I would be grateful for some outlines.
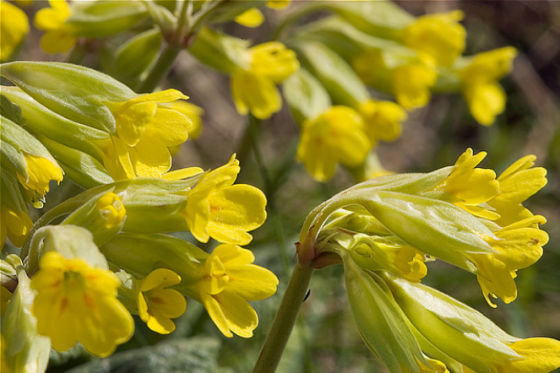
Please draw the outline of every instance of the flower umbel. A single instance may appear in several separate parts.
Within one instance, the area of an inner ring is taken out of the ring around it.
[[[152,272],[141,282],[137,300],[138,310],[140,317],[147,325],[152,330],[161,334],[169,334],[175,330],[175,325],[171,319],[179,317],[185,312],[187,305],[185,298],[178,291],[168,288],[181,282],[181,277],[171,270],[163,268],[159,268]]]
[[[50,338],[54,349],[58,351],[66,351],[79,341],[91,353],[100,357],[106,357],[113,353],[117,345],[126,342],[132,335],[134,328],[133,320],[130,314],[122,304],[116,299],[119,280],[112,272],[99,268],[92,267],[81,259],[67,259],[57,252],[48,252],[41,258],[39,271],[33,276],[31,285],[37,292],[32,311],[37,319],[37,328],[39,333]]]

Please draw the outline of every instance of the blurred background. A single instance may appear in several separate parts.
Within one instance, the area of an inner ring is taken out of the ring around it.
[[[481,167],[494,169],[498,174],[520,157],[529,154],[537,155],[536,164],[548,169],[548,185],[524,204],[534,213],[544,215],[548,221],[543,227],[551,237],[541,260],[528,269],[519,271],[516,281],[519,292],[518,300],[508,305],[498,302],[496,310],[489,307],[483,297],[475,276],[439,262],[428,263],[428,275],[423,282],[445,292],[480,311],[516,337],[544,336],[560,340],[560,2],[556,1],[395,1],[414,16],[460,9],[466,14],[463,24],[467,30],[466,56],[504,46],[513,46],[519,51],[512,74],[501,81],[508,96],[506,110],[491,127],[485,127],[475,123],[461,95],[434,95],[429,105],[410,113],[401,138],[391,143],[381,143],[377,149],[382,164],[389,170],[397,172],[424,172],[452,164],[466,148],[489,152]],[[236,113],[229,91],[229,78],[202,65],[184,52],[161,88],[173,87],[190,96],[190,101],[205,109],[203,132],[197,140],[187,142],[179,149],[173,167],[199,166],[208,169],[223,165],[235,151],[241,161],[242,170],[238,182],[256,185],[268,193],[269,209],[275,209],[263,227],[256,231],[251,246],[259,263],[275,272],[282,281],[278,293],[270,299],[255,305],[260,317],[260,325],[253,339],[227,339],[220,335],[200,305],[190,300],[186,314],[177,322],[178,330],[168,337],[153,334],[141,323],[137,323],[138,335],[119,350],[148,346],[165,339],[197,338],[199,348],[189,347],[191,356],[199,355],[202,360],[217,357],[219,366],[211,368],[221,372],[247,372],[251,370],[281,297],[295,259],[295,243],[306,215],[317,205],[353,183],[353,179],[342,169],[326,184],[315,182],[305,171],[302,165],[292,161],[300,132],[287,107],[267,121],[259,124],[256,135],[269,180],[260,170],[248,141],[246,119]],[[279,372],[320,372],[325,373],[386,372],[386,368],[368,351],[357,332],[345,293],[341,266],[333,266],[316,271],[297,327],[282,361]],[[279,21],[299,5],[296,1],[288,10],[277,12],[265,8],[267,23],[254,30],[232,23],[224,27],[229,34],[259,42],[269,40]],[[79,366],[85,361],[78,352],[54,359],[49,372],[65,371],[74,367],[73,372],[112,371],[99,365]],[[33,28],[19,57],[23,60],[61,60],[60,56],[45,55],[39,48],[39,32]],[[129,364],[122,372],[144,371],[140,364]],[[35,4],[27,10],[31,16],[43,5]],[[131,359],[140,356],[115,354],[112,358]],[[175,353],[165,358],[171,372]],[[85,59],[85,64],[96,68],[96,61]],[[62,185],[59,193],[66,193],[69,187]],[[56,203],[56,195],[48,198]]]

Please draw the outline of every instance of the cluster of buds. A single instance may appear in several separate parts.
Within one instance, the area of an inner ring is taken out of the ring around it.
[[[2,313],[3,359],[12,371],[45,371],[50,349],[66,351],[78,342],[91,354],[102,357],[110,356],[118,345],[128,341],[134,332],[133,315],[138,315],[154,333],[169,334],[176,328],[173,320],[186,312],[186,296],[202,303],[220,331],[227,336],[251,337],[258,323],[257,314],[247,301],[266,299],[276,292],[278,280],[272,272],[254,264],[254,254],[240,246],[251,243],[251,231],[261,226],[266,218],[266,197],[257,187],[235,183],[240,167],[235,155],[224,166],[205,172],[198,167],[169,171],[171,163],[170,147],[181,144],[188,138],[193,123],[179,100],[188,98],[176,89],[140,95],[107,75],[76,65],[57,63],[12,62],[2,65],[2,74],[16,85],[2,88],[2,246],[7,236],[13,246],[21,248],[18,255],[10,253],[2,263]],[[51,180],[60,182],[63,176],[88,189],[50,209],[34,224],[28,215],[28,204],[40,209]],[[189,242],[164,234],[187,231],[202,244],[212,238],[221,244],[210,254]]]
[[[349,301],[359,330],[366,344],[393,372],[548,372],[560,366],[560,342],[549,338],[520,339],[507,334],[481,314],[447,295],[420,283],[427,274],[427,261],[441,260],[476,275],[485,298],[492,307],[496,307],[491,298],[499,298],[508,304],[518,296],[514,279],[518,270],[534,264],[542,255],[542,246],[548,242],[548,235],[538,227],[547,221],[543,216],[533,214],[521,204],[546,184],[546,171],[541,167],[533,168],[535,156],[527,156],[514,163],[497,178],[493,170],[477,168],[486,153],[474,154],[469,148],[458,160],[455,165],[424,174],[406,174],[381,176],[356,185],[340,193],[317,207],[307,218],[302,230],[298,252],[301,264],[317,268],[343,263]]]

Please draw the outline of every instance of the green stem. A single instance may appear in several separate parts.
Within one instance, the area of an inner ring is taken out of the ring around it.
[[[186,34],[190,28],[191,19],[192,15],[192,0],[188,0],[182,2],[176,29],[174,34],[173,39],[171,44],[178,48],[183,44],[181,44]]]
[[[284,350],[288,341],[289,337],[297,319],[298,314],[308,289],[308,286],[313,273],[313,268],[310,266],[303,266],[297,263],[292,274],[291,278],[277,313],[262,348],[258,359],[252,373],[274,373],[277,368]]]
[[[159,57],[157,61],[144,81],[140,85],[138,88],[138,93],[149,93],[153,92],[155,88],[159,85],[162,79],[168,74],[172,67],[177,57],[181,51],[181,49],[167,45],[166,47]]]
[[[310,4],[299,7],[296,11],[292,13],[285,18],[281,22],[276,29],[271,39],[273,41],[280,40],[283,33],[287,27],[294,23],[301,18],[309,14],[317,11],[321,11],[325,9],[325,6],[323,2],[315,4]]]
[[[80,38],[70,52],[66,59],[66,62],[69,63],[76,64],[80,64],[87,53],[87,52],[85,45],[84,46],[85,40],[80,40]]]

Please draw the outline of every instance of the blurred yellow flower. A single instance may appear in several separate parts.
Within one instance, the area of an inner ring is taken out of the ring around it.
[[[337,163],[352,167],[363,163],[372,145],[365,132],[363,119],[356,111],[348,107],[340,106],[334,106],[316,117],[305,121],[302,126],[301,138],[297,150],[297,159],[304,163],[306,170],[318,181],[324,182],[330,179],[334,174]]]
[[[10,3],[5,1],[0,1],[0,61],[8,60],[23,41],[29,30],[29,22],[26,13]]]
[[[117,289],[120,283],[117,277],[110,271],[99,268],[93,267],[81,259],[67,259],[57,252],[47,252],[40,260],[39,270],[32,278],[31,285],[37,292],[32,309],[33,313],[37,319],[37,329],[39,334],[47,336],[51,339],[52,347],[58,351],[66,351],[79,341],[88,352],[100,357],[106,357],[112,354],[118,344],[124,343],[133,335],[134,325],[132,317],[126,309],[117,299]]]
[[[153,271],[141,282],[137,302],[139,314],[140,318],[144,321],[151,330],[161,334],[169,334],[175,330],[175,325],[171,319],[179,317],[185,312],[187,305],[186,301],[183,295],[177,291],[169,288],[169,287],[180,283],[181,277],[171,270],[163,268],[160,268]]]
[[[404,44],[408,47],[417,51],[420,58],[428,64],[444,65],[444,66],[452,64],[457,57],[461,55],[465,47],[466,30],[457,22],[463,19],[463,11],[456,10],[446,13],[426,15],[418,18],[415,22],[406,27],[403,31],[402,39]]]
[[[235,22],[247,27],[254,28],[260,26],[264,20],[264,16],[260,10],[256,8],[252,8],[235,17]]]
[[[491,51],[478,54],[468,61],[468,63],[459,73],[463,88],[462,91],[471,113],[476,120],[481,124],[486,125],[490,125],[495,121],[495,117],[505,110],[506,95],[502,87],[497,81],[512,71],[512,62],[517,53],[516,49],[512,47],[505,47]]]
[[[294,52],[278,42],[269,42],[250,48],[248,51],[251,62],[250,67],[246,70],[244,69],[233,75],[231,79],[231,89],[234,102],[238,112],[245,116],[249,111],[256,117],[260,119],[267,119],[274,113],[280,110],[282,105],[281,97],[276,86],[300,68]]]
[[[6,237],[11,241],[14,246],[19,247],[23,246],[28,234],[33,226],[33,222],[25,211],[16,211],[2,203],[0,213],[0,226],[1,230],[0,243],[0,250],[3,248]]]
[[[234,154],[228,163],[202,176],[196,185],[188,194],[186,207],[184,211],[187,224],[194,237],[201,242],[207,242],[211,237],[222,243],[238,244],[242,245],[247,244],[253,239],[248,232],[261,226],[266,219],[266,196],[257,188],[246,184],[233,185],[240,170],[239,163]]]
[[[45,8],[38,11],[34,20],[34,25],[39,29],[45,32],[40,41],[41,47],[46,53],[61,53],[68,52],[75,44],[77,39],[73,34],[72,28],[65,23],[66,19],[71,16],[71,9],[65,0],[49,0],[50,8]]]
[[[358,111],[364,119],[365,131],[372,145],[376,144],[378,140],[387,141],[393,141],[400,137],[402,130],[402,122],[406,120],[408,116],[405,110],[400,106],[395,103],[387,101],[378,101],[371,99],[360,104]]]
[[[197,292],[203,305],[218,328],[225,336],[232,337],[234,333],[245,338],[250,338],[258,324],[258,317],[255,311],[247,301],[260,300],[268,298],[276,292],[278,283],[277,277],[270,271],[265,268],[253,264],[255,257],[250,251],[235,245],[218,245],[205,262],[200,283],[197,286]]]

